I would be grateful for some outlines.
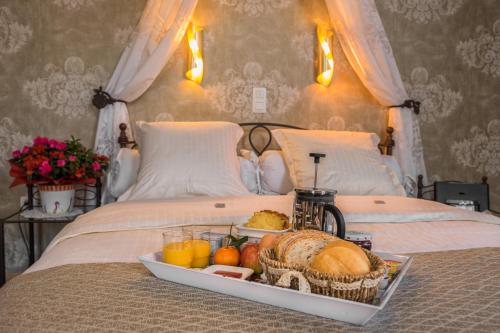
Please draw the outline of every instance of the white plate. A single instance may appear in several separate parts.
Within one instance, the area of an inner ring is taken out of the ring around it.
[[[379,303],[375,305],[360,303],[321,295],[304,293],[297,291],[239,279],[227,278],[213,274],[207,274],[199,271],[163,263],[161,252],[148,254],[138,258],[157,278],[212,291],[249,300],[289,309],[323,317],[347,322],[358,325],[364,325],[379,311],[383,309],[406,273],[412,261],[412,257],[401,256],[384,253],[376,253],[385,260],[394,260],[402,262],[397,276],[382,295]]]
[[[266,234],[283,234],[288,232],[291,231],[291,228],[286,229],[282,230],[274,230],[260,229],[245,227],[244,224],[241,224],[236,226],[238,230],[238,234],[241,236],[245,236],[257,238],[261,238]]]
[[[243,267],[239,267],[223,265],[212,265],[202,270],[203,274],[204,273],[212,274],[217,271],[226,271],[240,273],[243,275],[239,279],[245,280],[250,277],[253,273],[254,271],[251,269]]]

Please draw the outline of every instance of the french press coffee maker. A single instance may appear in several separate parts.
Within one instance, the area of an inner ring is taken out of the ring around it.
[[[295,188],[296,195],[294,205],[293,231],[308,229],[314,229],[334,234],[334,222],[336,227],[336,237],[345,238],[345,222],[342,214],[338,208],[334,205],[335,196],[337,191],[333,190],[316,188],[317,183],[318,167],[321,159],[327,155],[318,153],[310,153],[309,156],[314,158],[315,167],[314,184],[314,188]],[[326,214],[331,213],[333,219]]]

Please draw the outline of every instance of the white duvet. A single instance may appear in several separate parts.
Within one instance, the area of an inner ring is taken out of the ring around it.
[[[40,259],[26,271],[31,272],[65,264],[121,262],[136,262],[139,255],[159,251],[162,245],[161,233],[167,228],[174,226],[195,224],[208,225],[218,228],[228,228],[223,226],[245,222],[253,212],[264,209],[271,209],[290,215],[292,210],[293,196],[252,196],[219,198],[203,197],[168,200],[157,200],[122,202],[110,204],[83,215],[63,229],[50,244]],[[400,253],[441,251],[485,247],[500,247],[500,219],[488,214],[467,211],[430,201],[403,197],[381,196],[339,196],[336,203],[344,215],[348,230],[369,231],[373,236],[373,250]]]

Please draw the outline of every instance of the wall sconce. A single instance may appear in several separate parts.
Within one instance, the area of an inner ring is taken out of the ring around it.
[[[333,51],[333,30],[329,29],[324,26],[318,25],[316,30],[317,36],[318,46],[317,57],[318,55],[317,64],[317,74],[316,81],[326,87],[330,85],[333,75],[334,66]]]
[[[188,79],[200,84],[203,78],[203,69],[204,67],[202,50],[203,46],[203,29],[191,23],[187,30],[187,38],[189,50],[188,51],[188,65],[186,75]]]

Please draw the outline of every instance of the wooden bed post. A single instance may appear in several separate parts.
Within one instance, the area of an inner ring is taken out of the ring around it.
[[[126,132],[127,128],[127,125],[124,123],[120,123],[119,127],[120,131],[120,136],[119,134],[118,142],[120,146],[120,148],[126,148],[129,143],[129,140]]]
[[[499,215],[500,216],[499,212],[494,210],[491,208],[490,195],[490,191],[488,182],[488,178],[487,176],[483,176],[482,179],[482,185],[483,183],[486,187],[487,197],[487,208],[485,209],[489,210],[489,211]]]
[[[417,198],[423,198],[423,190],[424,186],[423,181],[423,175],[418,175],[417,180]]]
[[[391,156],[393,151],[393,147],[395,146],[395,141],[393,137],[393,133],[394,131],[393,127],[388,126],[386,130],[386,135],[385,140],[378,145],[379,149],[383,155],[387,155]]]

